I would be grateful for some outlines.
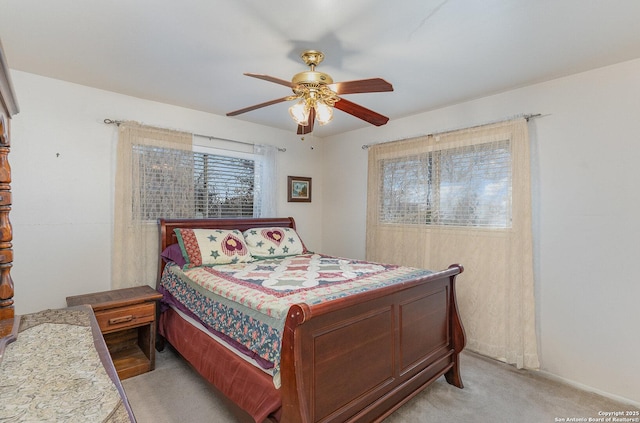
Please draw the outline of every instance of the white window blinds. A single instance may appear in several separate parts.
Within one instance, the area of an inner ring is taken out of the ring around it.
[[[133,194],[134,202],[139,201],[139,207],[134,207],[133,213],[139,213],[139,220],[154,221],[159,218],[203,218],[226,217],[251,217],[259,214],[260,201],[256,201],[255,191],[257,178],[256,160],[218,154],[180,150],[144,145],[134,145],[134,176],[139,182],[139,192]]]
[[[254,204],[255,170],[255,160],[202,153],[194,153],[195,212],[197,217],[252,217],[254,213],[254,206],[259,208],[259,204]]]
[[[390,223],[482,227],[506,228],[511,226],[511,153],[509,139],[493,142],[428,151],[399,157],[386,158],[379,161],[380,197],[378,216],[380,223]]]

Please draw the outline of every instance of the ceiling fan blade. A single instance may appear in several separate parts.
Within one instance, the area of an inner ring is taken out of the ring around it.
[[[342,98],[334,104],[334,107],[345,112],[365,121],[370,123],[376,126],[382,126],[388,122],[389,118],[371,110]]]
[[[290,96],[288,96],[277,99],[251,106],[245,108],[230,112],[225,115],[229,116],[235,116],[243,113],[261,108],[282,102],[290,99]]]
[[[244,73],[244,75],[272,82],[292,88],[293,84],[289,81],[267,75],[262,74]]]
[[[308,125],[304,126],[300,125],[298,125],[297,135],[303,135],[311,133],[313,130],[315,118],[315,109],[311,107],[309,116]]]
[[[393,86],[388,82],[380,78],[373,78],[369,79],[366,79],[342,82],[331,84],[328,87],[339,95],[344,94],[366,93],[373,92],[384,92],[393,91]]]

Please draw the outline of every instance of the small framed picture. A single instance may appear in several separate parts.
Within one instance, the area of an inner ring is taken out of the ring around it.
[[[288,176],[288,202],[311,202],[311,184],[312,179],[308,177]]]

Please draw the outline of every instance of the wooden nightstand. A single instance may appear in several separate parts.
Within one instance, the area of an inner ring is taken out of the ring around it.
[[[163,295],[148,286],[128,288],[76,296],[66,297],[67,306],[86,304],[91,305],[110,353],[111,357],[120,379],[124,379],[155,369],[156,303]]]

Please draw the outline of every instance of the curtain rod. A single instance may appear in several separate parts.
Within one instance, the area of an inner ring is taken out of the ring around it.
[[[511,120],[522,118],[526,120],[527,122],[531,119],[543,116],[539,113],[537,114],[521,114],[497,120],[469,126],[450,129],[438,131],[427,134],[414,135],[409,137],[396,140],[385,141],[374,143],[366,144],[362,145],[362,149],[365,150],[372,146],[376,145],[389,143],[399,141],[409,140],[409,139],[427,136],[432,136],[460,130],[471,129],[487,125],[494,124]]]
[[[209,139],[210,140],[219,140],[252,146],[256,146],[258,144],[247,142],[213,136],[192,133],[192,136],[195,136]],[[125,123],[125,121],[114,120],[106,118],[103,122],[106,124],[114,124],[118,126],[123,123]],[[278,147],[278,151],[282,152],[286,152],[286,148],[282,148]]]

